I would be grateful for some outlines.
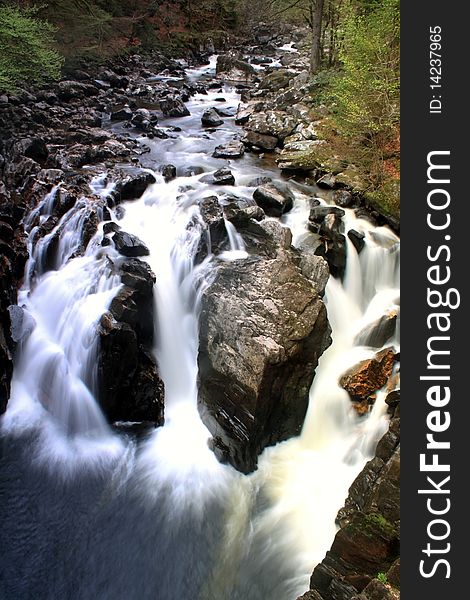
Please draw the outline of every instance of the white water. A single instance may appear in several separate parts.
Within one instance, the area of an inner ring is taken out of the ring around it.
[[[387,428],[386,406],[380,393],[369,417],[358,419],[345,392],[336,383],[345,369],[374,353],[371,349],[353,346],[356,334],[366,325],[398,305],[398,240],[388,229],[376,229],[347,210],[344,226],[366,233],[366,245],[359,257],[350,243],[344,284],[330,278],[325,297],[334,342],[321,359],[310,395],[310,405],[301,437],[268,449],[261,455],[258,472],[246,477],[218,463],[207,444],[209,434],[198,416],[196,391],[199,298],[202,290],[209,281],[213,264],[210,258],[194,269],[192,259],[201,234],[198,200],[215,190],[200,181],[201,176],[181,177],[167,184],[157,174],[157,181],[139,201],[126,203],[120,227],[142,239],[151,251],[147,259],[156,276],[156,355],[166,391],[165,424],[142,442],[136,455],[129,443],[127,452],[106,425],[94,397],[93,368],[96,361],[96,324],[118,289],[119,281],[109,273],[107,257],[115,250],[99,248],[100,232],[94,237],[83,257],[69,259],[80,244],[77,238],[84,212],[79,206],[61,219],[62,237],[55,254],[54,271],[43,272],[45,245],[34,245],[34,230],[30,232],[32,260],[27,272],[31,274],[18,299],[37,324],[29,338],[23,342],[15,369],[12,397],[2,428],[15,432],[32,423],[50,433],[41,448],[43,458],[60,469],[77,460],[77,445],[82,466],[85,453],[94,465],[105,452],[117,457],[108,494],[117,499],[124,489],[135,490],[151,531],[156,516],[164,519],[167,538],[156,541],[154,571],[164,559],[166,544],[180,535],[180,523],[191,520],[191,533],[215,554],[206,572],[197,573],[204,563],[202,549],[192,557],[194,589],[186,588],[181,597],[196,597],[205,600],[293,600],[307,588],[311,572],[330,546],[336,530],[334,519],[347,494],[348,486],[374,452],[375,444]],[[224,164],[210,157],[210,149],[232,138],[236,130],[228,117],[213,139],[200,130],[200,114],[221,92],[196,97],[188,104],[192,116],[173,121],[186,131],[180,138],[148,143],[160,163],[202,166],[208,173]],[[239,185],[231,191],[243,198],[252,196],[248,180],[267,171],[255,156],[230,164]],[[306,234],[309,198],[295,189],[295,207],[285,219],[298,243]],[[222,259],[247,256],[243,240],[230,223],[226,223],[230,249],[222,255]],[[92,192],[105,197],[113,184],[104,175],[92,183]],[[124,582],[108,581],[109,599],[127,598]],[[165,584],[159,580],[158,588],[162,598],[174,599],[176,581],[174,577]],[[47,218],[55,199],[50,195],[40,208],[41,220]],[[225,88],[226,106],[235,106],[239,96]],[[193,547],[188,528],[188,540],[182,539],[176,549],[183,556],[186,542]],[[211,512],[215,503],[223,517],[220,524]],[[94,561],[110,561],[108,549]],[[215,189],[223,201],[226,188]],[[209,74],[215,63],[213,58],[210,67],[200,72]],[[174,570],[182,558],[176,553]],[[135,514],[135,526],[144,517]],[[140,585],[135,575],[134,590]],[[145,574],[152,579],[152,569]]]

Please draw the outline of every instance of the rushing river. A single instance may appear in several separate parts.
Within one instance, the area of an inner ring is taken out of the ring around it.
[[[192,116],[161,122],[162,126],[179,126],[183,132],[164,140],[141,139],[151,149],[145,160],[158,179],[138,201],[127,203],[119,226],[143,240],[151,252],[147,259],[158,280],[155,287],[157,341],[155,351],[166,390],[165,425],[140,439],[108,427],[95,400],[97,343],[96,324],[120,286],[119,277],[111,276],[106,258],[117,251],[101,247],[102,228],[89,243],[84,256],[73,258],[87,201],[73,208],[62,218],[60,243],[55,252],[56,270],[46,271],[43,242],[36,243],[32,217],[24,223],[29,233],[30,259],[18,303],[27,308],[29,335],[19,347],[9,406],[1,424],[2,450],[0,480],[0,598],[7,600],[293,600],[308,588],[310,574],[330,546],[336,531],[334,517],[344,501],[350,484],[374,452],[376,443],[387,428],[386,406],[380,393],[369,417],[357,418],[347,395],[336,383],[346,368],[373,354],[373,349],[353,345],[359,330],[398,305],[399,240],[388,228],[376,228],[347,209],[344,226],[364,233],[366,244],[359,256],[350,243],[344,283],[330,278],[325,295],[334,343],[321,358],[310,394],[309,409],[301,436],[263,451],[257,471],[247,477],[218,462],[207,446],[209,434],[198,416],[196,401],[199,296],[211,273],[211,259],[194,269],[192,260],[201,230],[187,225],[199,219],[198,199],[211,194],[251,197],[255,188],[248,185],[258,175],[281,179],[278,169],[253,153],[232,161],[211,158],[214,148],[240,132],[232,117],[224,117],[224,125],[209,133],[200,126],[204,109],[217,105],[234,114],[240,96],[228,86],[222,91],[196,96],[187,104]],[[156,171],[159,164],[174,163],[180,173],[188,166],[201,167],[206,174],[229,164],[238,185],[216,188],[200,181],[202,174],[180,176],[167,184]],[[310,204],[316,190],[291,182],[296,199],[294,209],[282,219],[293,231],[295,245],[305,237]],[[230,227],[231,248],[220,260],[244,259],[243,239]],[[113,185],[104,175],[93,180],[93,191],[106,197]],[[208,67],[187,72],[190,79],[213,75],[214,59]],[[52,206],[54,189],[38,209],[45,219]]]

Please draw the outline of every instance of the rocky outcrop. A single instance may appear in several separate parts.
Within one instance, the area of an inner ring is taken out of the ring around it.
[[[147,263],[135,258],[123,260],[116,264],[123,286],[113,300],[107,313],[101,318],[99,330],[100,340],[100,348],[98,366],[99,402],[109,421],[150,421],[160,426],[164,421],[164,385],[159,375],[157,366],[151,351],[154,335],[154,317],[153,288],[155,277]]]
[[[264,247],[265,255],[258,254],[242,261],[234,261],[218,265],[212,282],[203,294],[200,323],[199,368],[199,408],[201,416],[213,436],[212,445],[217,457],[245,473],[253,471],[256,467],[258,454],[265,447],[299,434],[308,405],[308,393],[319,357],[330,343],[330,332],[325,307],[314,287],[300,272],[298,254],[290,247],[291,233],[276,222],[256,223],[252,221],[251,227],[258,228],[258,244]]]

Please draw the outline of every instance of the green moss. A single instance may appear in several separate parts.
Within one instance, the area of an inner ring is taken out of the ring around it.
[[[371,528],[378,529],[383,533],[385,537],[391,538],[396,536],[397,534],[396,528],[380,513],[370,513],[365,516],[366,525],[370,526]]]

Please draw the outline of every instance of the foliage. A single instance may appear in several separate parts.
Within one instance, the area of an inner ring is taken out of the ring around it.
[[[386,574],[382,572],[379,572],[376,577],[378,581],[379,581],[385,585],[388,584],[388,579]]]
[[[392,133],[399,120],[399,0],[383,0],[373,4],[372,10],[356,12],[351,4],[347,7],[348,12],[344,21],[343,47],[340,53],[343,69],[341,76],[337,77],[332,86],[332,98],[335,104],[336,122],[342,133],[348,136],[358,138],[362,141],[371,145],[375,143],[383,144]]]
[[[54,79],[59,77],[62,59],[57,51],[52,46],[54,42],[53,36],[55,29],[51,24],[44,20],[37,18],[37,9],[31,8],[22,9],[11,5],[0,6],[0,88],[10,92],[15,90],[20,83],[41,83],[50,78]]]

